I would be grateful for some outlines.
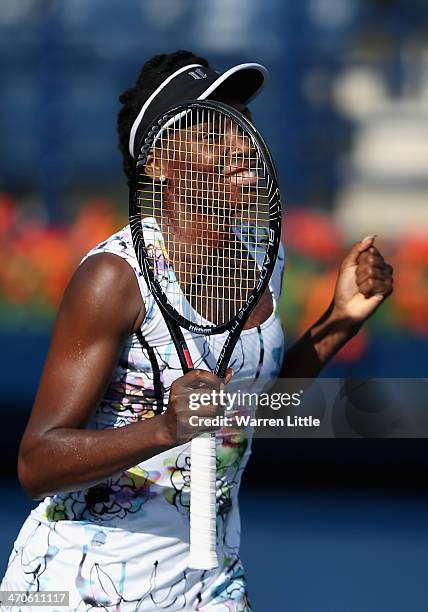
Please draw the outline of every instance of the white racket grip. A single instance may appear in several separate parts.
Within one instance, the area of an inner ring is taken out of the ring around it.
[[[216,433],[205,433],[192,439],[191,446],[190,493],[190,543],[189,568],[207,570],[218,566],[218,561],[216,549]]]

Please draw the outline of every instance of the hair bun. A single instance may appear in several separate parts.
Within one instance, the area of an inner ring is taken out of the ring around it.
[[[119,97],[119,102],[123,104],[125,104],[134,98],[136,92],[134,87],[128,89],[122,93]]]
[[[167,56],[166,54],[159,54],[154,56],[150,59],[145,62],[143,66],[142,72],[156,68],[162,64]]]

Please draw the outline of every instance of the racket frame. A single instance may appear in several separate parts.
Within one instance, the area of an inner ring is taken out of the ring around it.
[[[217,376],[224,378],[231,355],[245,323],[268,285],[276,260],[281,236],[281,203],[276,170],[268,147],[263,138],[248,118],[226,104],[215,101],[197,101],[191,100],[180,104],[161,114],[141,138],[135,171],[131,182],[129,196],[129,215],[131,232],[135,251],[143,275],[161,311],[177,351],[184,375],[194,368],[192,359],[183,334],[182,328],[194,333],[207,336],[229,332],[218,358],[214,371]],[[152,270],[144,239],[143,226],[138,210],[138,189],[139,168],[145,165],[151,148],[165,126],[192,109],[220,111],[233,120],[250,137],[251,143],[265,164],[268,195],[269,219],[267,241],[264,259],[259,268],[259,274],[255,285],[244,304],[229,322],[218,325],[198,325],[185,318],[170,305]],[[192,483],[191,485],[190,526],[190,546],[189,567],[206,570],[217,567],[218,563],[216,547],[215,518],[204,518],[205,524],[203,528],[204,544],[198,547],[197,540],[201,532],[194,525],[197,509],[192,510]],[[211,470],[216,470],[216,436],[214,432],[201,434],[192,440],[191,457],[191,465],[196,468],[196,455],[201,453],[201,459],[211,454]],[[208,484],[203,476],[195,473],[191,467],[191,480],[206,489],[204,493],[205,498],[214,509],[216,504],[215,474],[213,483]]]
[[[229,332],[219,357],[214,373],[223,378],[232,352],[245,323],[258,302],[269,282],[277,256],[280,241],[281,225],[281,204],[276,170],[269,150],[264,140],[249,119],[228,105],[215,101],[188,101],[174,107],[159,116],[143,136],[133,178],[131,182],[129,199],[130,225],[135,252],[145,279],[157,303],[161,309],[177,348],[184,373],[192,369],[190,356],[181,329],[186,329],[191,332],[207,336]],[[244,305],[240,307],[235,316],[226,323],[218,325],[213,324],[205,325],[197,324],[185,318],[171,306],[152,270],[144,239],[143,227],[138,214],[138,191],[136,187],[138,183],[139,167],[144,166],[153,143],[171,119],[193,109],[219,111],[224,113],[237,123],[239,127],[249,134],[251,142],[266,165],[268,183],[267,187],[268,193],[269,220],[267,242],[264,259],[260,266],[258,278]]]

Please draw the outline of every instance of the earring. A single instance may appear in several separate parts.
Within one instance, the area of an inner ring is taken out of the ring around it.
[[[159,177],[159,181],[162,183],[163,183],[167,180],[166,179],[165,175],[161,174]]]

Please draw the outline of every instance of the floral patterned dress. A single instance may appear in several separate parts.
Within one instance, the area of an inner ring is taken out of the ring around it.
[[[65,590],[69,592],[69,610],[147,611],[212,610],[229,612],[250,610],[243,568],[239,555],[240,533],[238,494],[241,477],[251,451],[251,433],[223,436],[221,430],[217,438],[217,547],[219,567],[208,572],[187,568],[189,548],[190,442],[161,453],[91,488],[47,497],[28,516],[15,542],[1,589],[28,591]],[[88,427],[96,429],[119,427],[160,414],[166,409],[170,384],[182,374],[178,358],[161,313],[142,276],[134,252],[128,225],[93,249],[86,257],[99,253],[113,253],[127,261],[135,272],[146,308],[146,316],[140,331],[129,336],[125,342],[111,382]],[[243,331],[230,361],[235,380],[273,380],[278,376],[284,353],[284,335],[276,311],[281,286],[284,258],[281,250],[270,285],[274,306],[272,315],[258,327]],[[212,370],[227,334],[206,337],[185,332],[185,337],[197,368]],[[159,231],[154,247],[161,253],[164,244]],[[257,244],[246,244],[253,250],[257,258]],[[32,610],[31,606],[25,606],[22,611]]]

